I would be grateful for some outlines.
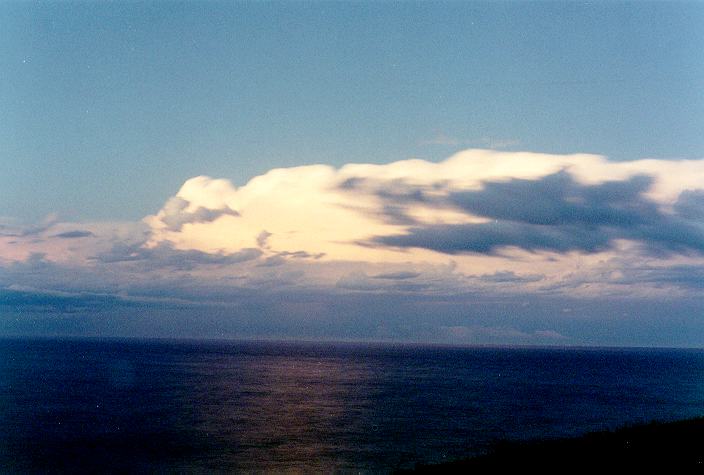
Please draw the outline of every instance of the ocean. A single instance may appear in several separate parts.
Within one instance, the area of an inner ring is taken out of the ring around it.
[[[280,471],[364,473],[390,472],[419,463],[443,462],[485,452],[495,441],[561,437],[657,420],[668,421],[704,415],[704,351],[667,349],[538,348],[471,348],[378,344],[141,340],[0,339],[0,471],[4,473],[51,472],[207,472],[218,471],[263,472]]]

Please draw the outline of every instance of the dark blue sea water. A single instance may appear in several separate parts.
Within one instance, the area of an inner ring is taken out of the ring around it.
[[[279,471],[294,469],[306,472],[376,472],[411,466],[417,462],[440,462],[483,452],[496,440],[567,436],[654,420],[671,420],[704,415],[704,352],[694,350],[461,348],[351,344],[151,341],[30,340],[0,340],[0,472],[53,471]]]

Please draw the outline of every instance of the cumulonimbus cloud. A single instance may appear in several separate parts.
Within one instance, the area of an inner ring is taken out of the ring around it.
[[[653,160],[614,162],[595,155],[556,155],[469,150],[438,163],[416,160],[406,160],[385,165],[351,164],[338,169],[322,165],[273,170],[238,188],[227,180],[198,177],[187,181],[177,195],[169,200],[160,212],[145,219],[152,229],[151,246],[167,240],[180,249],[195,249],[207,252],[231,251],[266,246],[271,252],[322,255],[329,260],[413,261],[438,259],[438,254],[495,254],[507,248],[535,251],[595,253],[612,249],[618,241],[632,242],[652,252],[704,253],[704,228],[699,218],[704,212],[704,160],[677,161]],[[237,209],[237,214],[222,211]]]
[[[0,231],[1,261],[18,262],[40,254],[43,260],[86,269],[86,281],[101,282],[100,276],[109,276],[117,289],[160,279],[177,279],[181,289],[191,284],[262,289],[278,286],[355,292],[458,293],[475,291],[554,292],[623,292],[681,289],[684,293],[696,288],[675,269],[704,269],[704,160],[644,160],[617,162],[595,155],[567,155],[467,150],[440,162],[407,160],[385,164],[349,164],[339,168],[323,165],[274,169],[239,186],[226,179],[201,176],[187,180],[156,214],[145,217],[141,223],[50,223],[25,229],[7,224]],[[39,270],[14,266],[6,279],[30,283]],[[635,275],[630,269],[646,269]]]

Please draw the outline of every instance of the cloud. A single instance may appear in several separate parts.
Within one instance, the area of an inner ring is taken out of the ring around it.
[[[168,267],[181,270],[190,270],[198,266],[229,265],[255,260],[263,254],[259,249],[251,248],[242,249],[232,253],[207,253],[195,250],[181,250],[175,249],[168,243],[162,243],[155,247],[147,248],[140,243],[127,245],[117,243],[107,252],[96,255],[93,259],[105,264],[116,263],[139,263],[144,266],[153,269]]]
[[[68,231],[59,233],[50,237],[56,237],[60,238],[69,239],[89,237],[93,237],[95,236],[92,232],[88,231],[78,230],[74,230],[72,231]]]
[[[455,343],[478,344],[495,344],[500,342],[504,343],[523,344],[564,344],[569,339],[555,330],[545,330],[523,331],[511,326],[492,326],[470,325],[456,325],[454,326],[441,326],[439,329],[441,334],[448,340]]]
[[[686,219],[697,220],[704,220],[704,190],[685,190],[680,195],[674,206],[674,210],[681,216]]]
[[[276,256],[282,257],[286,257],[296,259],[319,259],[325,256],[325,253],[320,253],[312,254],[305,251],[283,251],[277,253]]]
[[[451,254],[468,252],[481,253],[495,253],[506,247],[515,247],[531,251],[543,250],[559,252],[578,251],[592,253],[607,250],[619,239],[635,241],[654,252],[704,252],[704,227],[699,223],[689,219],[693,211],[692,198],[683,205],[681,197],[675,206],[675,213],[667,213],[661,210],[657,203],[645,196],[655,178],[639,174],[621,181],[608,181],[593,185],[579,184],[569,172],[563,171],[534,180],[516,179],[483,182],[482,189],[449,193],[446,199],[469,216],[484,218],[485,222],[465,224],[436,224],[412,227],[403,234],[375,237],[372,242],[399,247],[418,247]],[[409,200],[415,202],[421,198],[414,196]]]
[[[168,230],[173,231],[180,231],[185,224],[213,222],[222,216],[241,216],[238,212],[226,206],[215,209],[210,209],[203,206],[193,206],[186,200],[176,195],[168,200],[160,212],[159,218]]]
[[[548,339],[563,340],[567,338],[563,335],[553,330],[537,330],[532,333],[537,337]]]
[[[285,258],[279,255],[274,255],[266,258],[257,265],[260,267],[275,267],[283,265],[287,262]]]
[[[634,286],[647,283],[658,286],[669,287],[673,286],[684,289],[690,289],[695,291],[704,289],[704,265],[679,264],[681,265],[663,266],[652,266],[652,265],[629,267],[625,267],[612,277],[612,282],[619,285]]]
[[[601,262],[610,262],[619,270],[652,259],[664,268],[681,265],[681,259],[704,260],[704,229],[701,218],[704,172],[704,160],[638,160],[619,163],[594,154],[555,155],[468,149],[438,163],[415,159],[383,164],[349,164],[337,169],[324,164],[271,170],[238,187],[227,180],[201,176],[188,180],[162,210],[144,219],[150,234],[140,248],[178,251],[190,270],[207,265],[199,253],[189,257],[188,251],[204,253],[216,261],[245,249],[258,249],[261,253],[243,272],[252,281],[269,272],[301,271],[300,284],[359,292],[534,292],[559,293],[574,292],[586,295],[625,293],[626,285],[604,277]],[[634,284],[642,293],[683,287],[673,280],[662,286],[650,279]],[[418,270],[451,265],[455,267],[451,273],[435,274]],[[194,217],[200,208],[213,211],[206,216]],[[228,214],[226,210],[237,210],[238,215]],[[617,265],[614,256],[624,257]]]
[[[514,271],[499,271],[492,274],[484,274],[478,278],[482,281],[492,283],[522,283],[537,282],[544,279],[544,275],[540,274],[517,275]]]
[[[356,271],[340,278],[336,284],[336,288],[356,291],[379,292],[386,293],[390,292],[397,293],[419,292],[430,291],[432,288],[431,283],[424,281],[409,281],[421,275],[410,273],[400,273],[385,274],[370,276],[363,272]]]
[[[15,237],[24,237],[40,235],[49,229],[58,222],[58,215],[51,213],[42,219],[39,223],[32,225],[23,225],[15,223],[11,220],[7,222],[0,224],[0,236]]]
[[[44,290],[31,287],[14,285],[4,288],[0,287],[0,307],[5,306],[27,309],[31,308],[36,310],[57,312],[62,314],[85,310],[91,307],[103,307],[116,303],[120,298],[113,295],[102,295],[86,293],[74,293],[51,290]]]
[[[397,272],[394,272],[379,274],[371,276],[376,279],[397,280],[403,280],[412,279],[420,276],[421,274],[417,272],[405,271],[401,271]]]
[[[200,176],[188,180],[161,208],[140,222],[72,223],[51,219],[31,227],[4,221],[0,236],[0,286],[19,285],[51,292],[90,293],[183,302],[233,304],[254,296],[280,303],[297,295],[325,295],[333,307],[341,296],[363,296],[388,299],[384,310],[395,314],[397,303],[412,297],[429,303],[419,315],[433,315],[436,309],[465,298],[459,308],[469,308],[475,302],[497,302],[537,295],[553,298],[691,298],[701,293],[701,271],[704,265],[703,195],[704,161],[642,160],[617,163],[595,155],[564,155],[468,150],[436,163],[417,159],[384,164],[349,164],[339,168],[317,165],[271,170],[239,186],[227,180]],[[482,323],[482,327],[501,327],[501,321]]]
[[[481,190],[474,190],[450,193],[449,200],[467,212],[490,219],[520,222],[528,224],[554,226],[558,225],[611,226],[625,226],[651,219],[658,214],[657,207],[651,202],[642,198],[643,193],[652,185],[652,178],[640,174],[623,181],[611,181],[595,185],[583,185],[576,182],[569,172],[563,171],[534,180],[520,179],[511,179],[507,181],[485,181]]]
[[[259,234],[256,239],[256,241],[257,245],[261,248],[267,248],[268,246],[267,241],[271,234],[265,230],[264,230],[259,233]]]

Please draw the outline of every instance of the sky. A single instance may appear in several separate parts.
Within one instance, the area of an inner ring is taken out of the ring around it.
[[[704,346],[704,80],[704,3],[538,2],[351,2],[226,3],[212,2],[2,2],[0,12],[0,335],[330,339],[468,344]]]

